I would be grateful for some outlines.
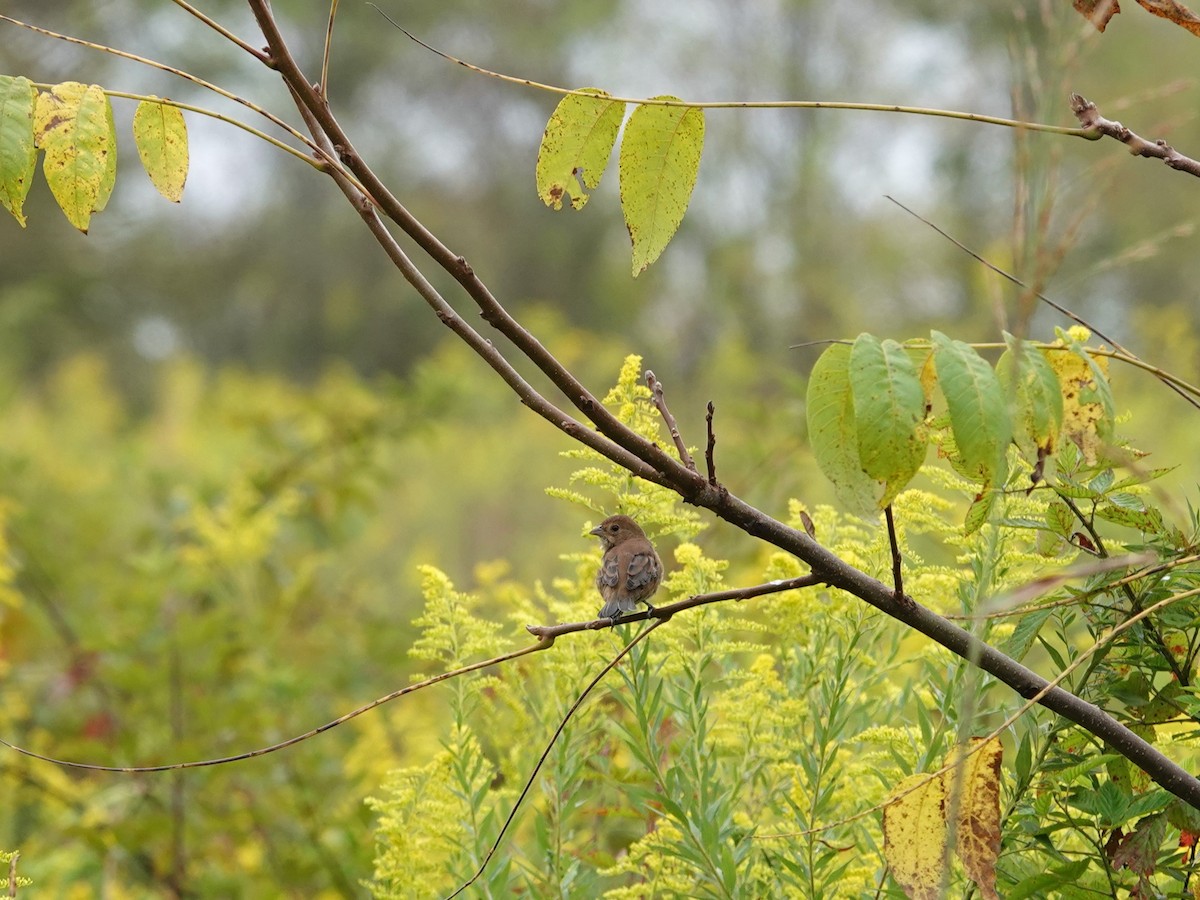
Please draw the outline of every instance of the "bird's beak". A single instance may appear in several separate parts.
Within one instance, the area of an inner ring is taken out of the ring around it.
[[[589,535],[590,534],[597,536],[602,536],[602,526],[599,525],[589,531]]]

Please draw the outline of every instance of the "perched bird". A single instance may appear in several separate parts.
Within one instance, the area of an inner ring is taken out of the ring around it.
[[[597,615],[602,618],[617,618],[624,613],[633,612],[638,602],[645,603],[651,613],[654,609],[648,601],[660,584],[662,573],[662,564],[653,546],[635,521],[626,515],[615,515],[607,518],[590,532],[599,537],[605,553],[596,579],[596,585],[605,603]]]

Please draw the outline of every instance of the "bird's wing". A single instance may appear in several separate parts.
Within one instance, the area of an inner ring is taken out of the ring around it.
[[[603,560],[597,575],[596,584],[603,594],[605,588],[616,589],[620,582],[620,565],[616,554],[606,554]]]
[[[630,557],[628,565],[628,575],[626,586],[629,594],[639,599],[652,593],[656,589],[661,573],[661,567],[656,555],[652,553],[638,552]]]

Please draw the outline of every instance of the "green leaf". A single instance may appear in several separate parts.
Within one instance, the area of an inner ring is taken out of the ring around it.
[[[993,370],[969,345],[952,339],[937,331],[933,331],[934,359],[940,388],[946,400],[956,447],[956,467],[966,476],[980,482],[985,488],[1002,484],[1007,473],[1006,450],[1011,438],[1011,427],[1003,390]]]
[[[1000,492],[994,489],[984,489],[973,501],[967,512],[964,523],[964,532],[969,535],[978,531],[989,518],[993,511]]]
[[[927,446],[922,425],[925,413],[925,398],[918,374],[906,350],[894,340],[880,341],[872,335],[864,333],[856,338],[850,354],[849,369],[860,463],[866,475],[884,484],[884,491],[877,504],[885,508],[915,475],[924,459]]]
[[[864,473],[859,455],[849,371],[851,348],[843,344],[835,344],[827,349],[817,361],[811,373],[807,392],[806,413],[810,444],[819,467],[833,485],[839,499],[850,512],[865,516],[875,515],[877,508],[876,502],[881,493],[878,484]]]
[[[187,130],[182,112],[179,108],[150,99],[141,101],[136,108],[133,120],[133,135],[142,164],[158,192],[173,203],[180,201],[188,173],[189,157]]]
[[[86,86],[77,82],[63,82],[38,95],[33,119],[37,145],[44,151],[43,171],[55,199],[73,226],[86,234],[92,213],[103,209],[115,183],[116,163],[115,130],[110,103],[98,85]]]
[[[1008,348],[1001,356],[996,365],[996,374],[1005,389],[1014,428],[1014,439],[1025,458],[1035,464],[1041,455],[1048,455],[1054,452],[1063,421],[1063,405],[1062,390],[1057,377],[1042,351],[1030,342],[1021,340],[1006,332],[1004,336]]]
[[[689,203],[698,173],[704,138],[704,118],[701,110],[682,107],[640,105],[631,114],[622,139],[619,158],[621,205],[633,245],[632,271],[635,277],[658,258],[677,230]],[[679,100],[672,96],[658,96],[655,100]]]
[[[1032,765],[1032,735],[1031,731],[1025,731],[1020,738],[1014,762],[1014,769],[1018,783],[1024,783],[1028,778]]]
[[[1070,508],[1062,500],[1056,499],[1047,504],[1046,515],[1046,525],[1054,534],[1068,539],[1075,529],[1076,523],[1075,517]]]
[[[1006,900],[1025,900],[1025,898],[1042,898],[1054,894],[1051,889],[1075,883],[1088,869],[1090,862],[1086,858],[1050,871],[1024,878],[1005,893]]]
[[[11,212],[23,229],[26,225],[23,204],[31,185],[36,163],[36,151],[33,120],[37,91],[27,78],[0,75],[0,203]]]
[[[541,141],[535,172],[535,178],[539,196],[546,205],[561,210],[564,195],[569,194],[572,208],[582,209],[589,197],[586,189],[594,189],[598,186],[611,154],[624,115],[625,103],[608,100],[608,93],[599,89],[585,88],[589,95],[571,94],[562,99],[549,119]]]
[[[1013,632],[1005,643],[1003,649],[1006,654],[1019,661],[1023,659],[1029,650],[1044,624],[1051,614],[1053,610],[1041,609],[1021,616]]]
[[[1132,509],[1106,501],[1095,509],[1096,515],[1105,520],[1128,527],[1137,529],[1143,532],[1157,534],[1163,532],[1165,527],[1160,512],[1155,509]]]

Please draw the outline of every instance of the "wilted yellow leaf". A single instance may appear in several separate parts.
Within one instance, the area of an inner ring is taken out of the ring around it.
[[[995,884],[995,865],[1001,842],[999,802],[999,777],[1002,749],[999,740],[975,738],[962,750],[974,752],[960,766],[948,770],[943,777],[948,797],[956,790],[960,793],[947,805],[955,814],[956,852],[970,879],[976,884],[984,900],[998,900]],[[948,765],[956,761],[960,752],[957,748],[946,761]]]

